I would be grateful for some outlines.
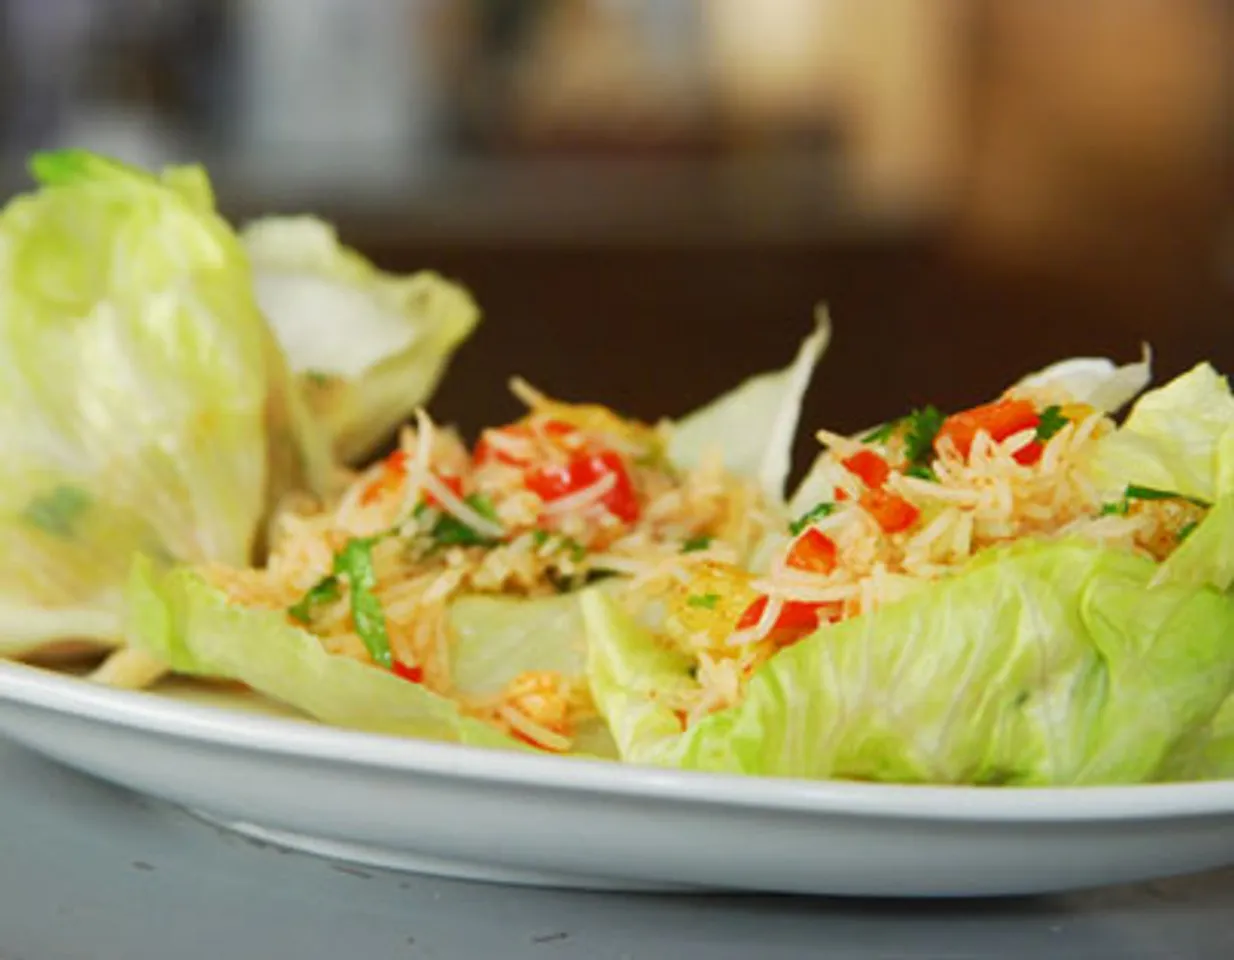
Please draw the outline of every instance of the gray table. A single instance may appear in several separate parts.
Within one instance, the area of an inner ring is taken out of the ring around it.
[[[363,869],[286,852],[231,835],[167,806],[91,780],[0,741],[0,960],[314,960],[318,958],[516,960],[521,958],[611,960],[674,957],[716,960],[818,956],[829,958],[1049,958],[1053,960],[1180,960],[1234,957],[1234,871],[1073,896],[1012,901],[890,902],[768,897],[666,897],[576,893],[470,884]]]

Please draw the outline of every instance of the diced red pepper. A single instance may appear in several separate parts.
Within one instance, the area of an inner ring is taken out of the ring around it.
[[[829,573],[835,568],[837,552],[835,542],[816,528],[810,527],[794,543],[788,555],[786,562],[789,567],[810,572]]]
[[[1003,399],[947,417],[940,429],[935,441],[936,445],[945,437],[950,439],[962,457],[968,458],[974,440],[979,432],[985,432],[995,441],[1001,441],[1024,430],[1035,429],[1040,422],[1040,416],[1032,403],[1025,400]]]
[[[822,622],[833,622],[841,616],[839,604],[828,604],[799,601],[787,601],[783,606],[768,634],[768,638],[780,646],[787,646],[814,632]],[[752,602],[743,613],[737,624],[737,630],[749,629],[757,625],[765,612],[769,598],[764,595]]]
[[[837,502],[843,502],[850,499],[850,494],[843,488],[839,486],[835,487],[833,492],[834,498]]]
[[[424,672],[422,667],[418,665],[411,665],[395,660],[392,666],[392,672],[396,675],[410,682],[418,684],[423,682],[424,676]]]
[[[1028,444],[1013,455],[1015,460],[1022,465],[1031,465],[1036,463],[1040,460],[1044,450],[1044,445],[1037,440],[1033,440]]]
[[[892,534],[909,529],[920,518],[920,510],[909,501],[898,495],[881,490],[868,490],[860,497],[860,504],[876,521],[884,532]]]
[[[375,502],[385,493],[394,489],[405,478],[407,455],[403,449],[396,449],[384,460],[382,472],[375,480],[371,482],[361,495],[361,503],[366,506]]]
[[[886,461],[878,454],[870,450],[862,449],[842,461],[844,467],[860,479],[870,488],[878,488],[883,486],[890,474],[890,468]]]
[[[610,474],[615,477],[614,484],[601,500],[606,509],[623,522],[634,523],[640,516],[641,508],[629,474],[620,456],[611,450],[599,453],[579,455],[564,464],[553,464],[529,471],[525,478],[527,488],[548,503],[580,491],[596,483]]]

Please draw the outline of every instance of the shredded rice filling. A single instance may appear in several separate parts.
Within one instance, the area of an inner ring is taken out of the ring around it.
[[[520,675],[497,697],[462,697],[450,677],[449,604],[460,595],[477,593],[529,597],[551,596],[607,576],[624,575],[635,585],[715,560],[736,561],[781,520],[752,485],[726,472],[717,456],[693,471],[679,472],[663,458],[660,430],[620,419],[605,408],[559,404],[518,381],[515,389],[531,408],[530,416],[510,427],[486,431],[473,453],[452,430],[438,428],[420,411],[415,428],[404,428],[397,450],[387,460],[356,473],[335,505],[290,504],[275,520],[269,561],[264,569],[203,568],[203,576],[241,606],[288,611],[289,621],[310,630],[330,653],[375,662],[352,614],[350,576],[336,572],[338,558],[353,541],[365,541],[374,574],[371,590],[384,616],[390,656],[401,675],[460,702],[465,711],[540,749],[567,752],[578,723],[594,711],[584,684],[549,672]],[[338,589],[316,590],[333,580]]]
[[[1205,514],[1207,507],[1172,494],[1104,503],[1087,470],[1098,439],[1116,427],[1111,419],[1091,409],[1022,391],[1013,399],[1035,401],[1036,418],[998,438],[980,429],[969,439],[939,414],[924,453],[909,436],[917,425],[877,431],[861,440],[821,431],[818,436],[828,449],[814,469],[834,494],[795,526],[788,546],[765,573],[756,577],[734,569],[715,568],[685,584],[662,577],[642,584],[646,600],[661,599],[671,609],[663,630],[666,641],[697,658],[696,686],[671,697],[685,724],[741,701],[747,678],[776,651],[829,623],[853,617],[906,597],[930,581],[954,574],[979,552],[1025,538],[1048,540],[1076,536],[1162,561]],[[696,608],[718,589],[742,596],[744,606],[709,604],[705,611]],[[1043,439],[1037,427],[1048,407],[1058,429]],[[889,471],[862,474],[864,463],[884,462]]]

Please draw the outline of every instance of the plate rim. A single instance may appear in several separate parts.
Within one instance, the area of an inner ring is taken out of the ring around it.
[[[155,735],[196,741],[233,749],[457,779],[582,793],[822,816],[833,815],[977,823],[1082,823],[1234,815],[1234,779],[1183,783],[1056,787],[995,787],[886,784],[748,776],[623,764],[603,760],[547,756],[333,727],[309,719],[271,717],[181,700],[154,692],[118,689],[28,664],[0,660],[0,700]]]

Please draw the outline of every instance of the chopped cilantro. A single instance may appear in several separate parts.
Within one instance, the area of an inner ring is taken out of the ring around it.
[[[789,531],[795,536],[800,534],[817,520],[824,518],[835,511],[835,503],[823,501],[789,524]]]
[[[337,600],[341,594],[339,578],[332,574],[323,578],[308,591],[302,599],[288,609],[289,615],[300,623],[307,625],[311,623],[313,611],[317,606]]]
[[[441,546],[493,546],[497,541],[481,534],[453,515],[442,513],[431,528],[430,535]],[[465,503],[482,516],[495,522],[497,518],[492,504],[482,494],[471,494],[464,499]]]
[[[901,420],[893,420],[885,424],[870,431],[860,438],[862,443],[885,443],[894,433],[900,424]]]
[[[1177,538],[1180,543],[1186,540],[1194,531],[1198,525],[1198,521],[1192,521],[1183,526],[1178,532]]]
[[[583,544],[571,537],[554,534],[548,531],[537,529],[532,532],[533,543],[538,547],[542,547],[554,540],[553,551],[568,550],[572,559],[577,562],[585,558],[587,550]]]
[[[1177,492],[1136,485],[1129,485],[1124,492],[1125,498],[1149,501],[1178,499],[1187,501],[1203,508],[1211,505],[1207,502],[1198,498],[1186,496]]]
[[[393,663],[384,611],[380,601],[374,592],[377,579],[372,556],[373,538],[352,538],[334,558],[334,574],[347,577],[352,617],[357,632],[373,660],[381,666],[391,668]]]
[[[912,464],[904,470],[905,475],[932,482],[938,482],[938,478],[934,471],[930,467],[923,464]]]
[[[77,523],[92,504],[91,497],[83,490],[75,486],[62,485],[32,499],[21,514],[26,522],[48,534],[67,539],[74,536]]]
[[[931,456],[935,439],[945,419],[944,415],[932,404],[920,410],[915,410],[907,419],[908,424],[905,441],[905,453],[909,463],[923,463]]]
[[[714,610],[720,598],[718,594],[714,593],[706,593],[708,594],[692,595],[687,599],[687,603],[690,607]]]
[[[1129,511],[1130,505],[1127,500],[1107,503],[1102,506],[1100,512],[1100,516],[1121,515],[1126,515]]]
[[[307,370],[304,375],[311,384],[318,387],[327,387],[337,379],[337,377],[329,373],[318,370]]]
[[[1062,414],[1061,409],[1057,404],[1048,407],[1041,413],[1036,431],[1036,439],[1041,442],[1047,441],[1060,431],[1069,421],[1067,417]]]
[[[707,535],[699,535],[688,539],[682,544],[681,553],[688,553],[702,551],[708,549],[711,545],[714,538]]]

